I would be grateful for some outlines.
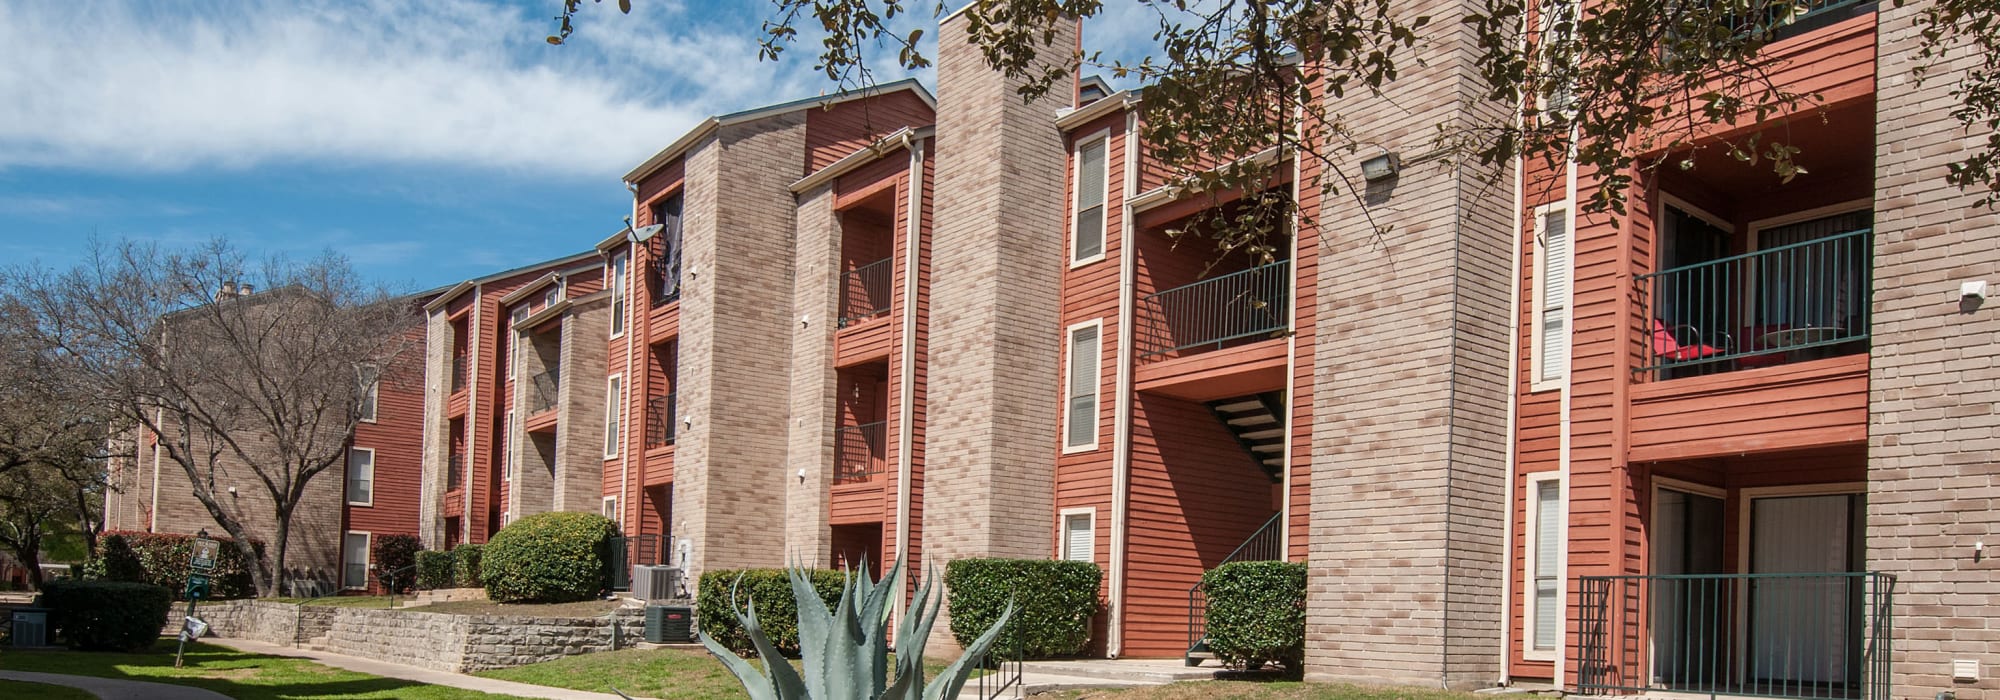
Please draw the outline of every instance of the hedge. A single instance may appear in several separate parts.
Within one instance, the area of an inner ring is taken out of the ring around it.
[[[45,584],[37,605],[50,608],[50,625],[56,639],[70,648],[81,650],[135,651],[151,647],[158,638],[173,600],[170,591],[164,587],[143,583],[103,581],[51,581]]]
[[[481,583],[481,563],[483,546],[479,544],[465,543],[457,546],[451,551],[453,564],[453,586],[463,588],[479,587]]]
[[[504,603],[525,602],[569,602],[591,599],[606,589],[607,567],[604,554],[607,542],[617,531],[613,522],[597,514],[570,512],[550,512],[528,516],[508,525],[494,536],[481,551],[481,580],[491,601]]]
[[[745,569],[741,570],[712,570],[702,573],[697,586],[696,615],[701,631],[725,647],[747,657],[755,654],[756,650],[749,637],[731,611],[732,589],[737,611],[746,611],[754,601],[759,623],[768,639],[782,654],[795,657],[799,652],[797,605],[786,569]],[[837,605],[841,599],[844,580],[842,572],[822,569],[808,569],[807,573],[816,592],[830,608]]]
[[[425,550],[415,553],[414,557],[417,568],[416,582],[419,588],[426,590],[433,590],[455,587],[455,558],[450,552]]]
[[[373,536],[372,554],[371,561],[378,578],[387,573],[395,583],[394,593],[407,593],[414,585],[414,570],[407,570],[416,563],[416,555],[422,548],[421,541],[417,536],[408,534],[385,534]]]
[[[118,582],[146,582],[145,567],[124,536],[117,534],[109,534],[100,539],[97,553],[86,565],[85,577],[93,579]]]
[[[969,644],[996,623],[1011,599],[1019,606],[1012,623],[1016,631],[1002,637],[991,652],[997,658],[1012,658],[1015,646],[1012,634],[1020,634],[1019,649],[1026,659],[1073,655],[1082,652],[1089,641],[1091,619],[1099,610],[1098,594],[1102,573],[1094,563],[1069,561],[1004,559],[962,559],[949,562],[945,575],[951,631],[961,647]]]
[[[1201,585],[1207,600],[1206,634],[1211,652],[1226,664],[1255,669],[1267,662],[1275,662],[1291,670],[1299,669],[1303,658],[1305,623],[1306,564],[1272,561],[1226,563],[1204,574]]]
[[[142,566],[144,573],[144,582],[164,587],[177,599],[185,590],[194,535],[143,532],[139,531],[112,531],[100,536],[98,557],[104,557],[108,541],[116,535],[127,544]],[[244,561],[232,538],[214,537],[220,544],[216,569],[211,574],[210,599],[248,598],[257,595],[250,567]],[[264,543],[252,539],[254,549],[260,558],[264,556]]]

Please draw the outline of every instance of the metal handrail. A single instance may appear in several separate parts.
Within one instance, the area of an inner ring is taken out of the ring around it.
[[[1239,561],[1280,561],[1285,559],[1281,544],[1282,512],[1275,514],[1221,561],[1217,566]],[[1206,604],[1202,583],[1198,582],[1188,590],[1188,649],[1191,654],[1202,646],[1205,640]]]
[[[1148,359],[1179,351],[1208,346],[1219,348],[1233,341],[1278,335],[1290,327],[1289,308],[1292,265],[1288,259],[1149,294],[1139,299],[1140,359]]]
[[[1889,664],[1893,654],[1891,614],[1896,576],[1877,572],[1723,574],[1583,576],[1578,578],[1577,691],[1594,694],[1632,694],[1658,691],[1800,699],[1889,700]]]
[[[561,381],[559,368],[551,368],[532,377],[527,413],[531,415],[554,408],[558,401]]]
[[[1024,689],[1025,661],[1023,632],[1021,628],[1021,611],[1017,610],[1002,633],[1002,639],[996,640],[995,646],[1008,648],[1006,653],[995,654],[990,650],[986,659],[982,659],[980,666],[988,670],[976,679],[974,697],[995,700],[1012,691],[1018,698]],[[1011,599],[1019,600],[1018,595],[1010,595]]]
[[[663,396],[657,396],[649,399],[646,409],[646,447],[649,449],[673,444],[676,436],[676,392],[670,392]]]
[[[863,483],[886,471],[886,420],[857,425],[841,427],[835,431],[835,463],[834,484]]]
[[[842,273],[840,282],[841,287],[840,313],[837,327],[844,327],[854,322],[870,318],[888,311],[891,305],[891,294],[893,271],[893,257],[889,257],[854,268]]]
[[[1870,302],[1872,295],[1872,229],[1866,228],[1634,276],[1635,284],[1642,297],[1650,360],[1636,370],[1663,379],[1865,351],[1870,334]]]

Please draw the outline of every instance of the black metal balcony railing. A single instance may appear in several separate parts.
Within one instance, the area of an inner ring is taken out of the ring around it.
[[[463,486],[465,474],[465,455],[461,453],[454,453],[447,456],[447,491],[458,490]]]
[[[868,319],[888,311],[890,307],[893,272],[893,258],[885,258],[842,273],[839,327],[844,327],[856,321]]]
[[[648,449],[674,444],[676,429],[676,393],[670,393],[666,395],[654,397],[648,400],[645,416],[646,420],[646,445]]]
[[[669,536],[657,534],[616,535],[603,542],[608,586],[614,591],[631,591],[632,566],[657,566],[667,563],[670,551]]]
[[[657,307],[679,299],[682,293],[681,276],[681,263],[678,255],[656,262],[648,276],[652,306]]]
[[[1638,694],[1659,691],[1806,699],[1889,700],[1892,610],[1895,576],[1872,572],[1839,573],[1588,576],[1578,579],[1577,690],[1589,694]]]
[[[1661,379],[1780,364],[1867,351],[1870,330],[1872,229],[1862,229],[1638,276],[1634,279],[1646,299],[1647,339],[1651,347],[1651,361],[1639,369]]]
[[[465,390],[468,384],[468,355],[460,354],[452,357],[451,372],[451,392],[455,393]]]
[[[527,414],[532,415],[554,408],[558,400],[560,385],[560,370],[553,368],[533,376],[527,399]]]
[[[886,471],[886,420],[838,428],[835,437],[835,466],[834,483],[863,483]]]
[[[1233,341],[1278,335],[1289,328],[1290,261],[1279,261],[1147,295],[1139,299],[1139,346],[1142,359],[1205,346],[1221,347]]]

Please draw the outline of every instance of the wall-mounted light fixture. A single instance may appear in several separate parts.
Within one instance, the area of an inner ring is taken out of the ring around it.
[[[1400,168],[1400,159],[1398,154],[1394,152],[1387,152],[1366,160],[1361,163],[1362,174],[1365,180],[1372,182],[1392,178],[1398,175]]]

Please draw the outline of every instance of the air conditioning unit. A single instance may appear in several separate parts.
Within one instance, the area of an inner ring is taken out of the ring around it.
[[[680,643],[693,643],[695,639],[692,625],[693,619],[693,609],[688,606],[648,606],[645,610],[645,638],[647,642],[657,644]]]
[[[679,567],[638,565],[633,567],[630,596],[641,601],[670,600],[681,598],[682,582],[682,571]]]
[[[48,611],[44,609],[28,608],[17,608],[12,611],[11,620],[11,638],[13,647],[30,648],[48,645]]]

